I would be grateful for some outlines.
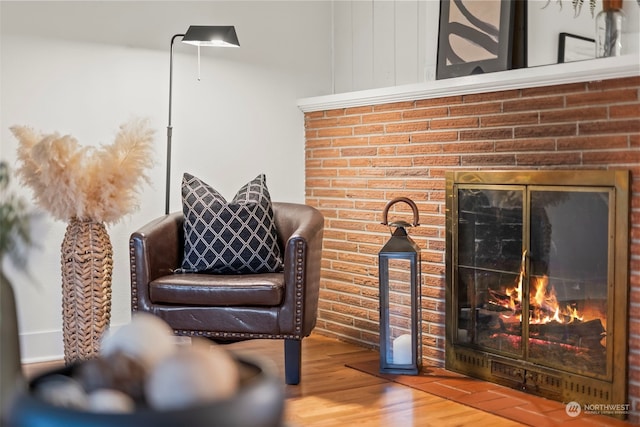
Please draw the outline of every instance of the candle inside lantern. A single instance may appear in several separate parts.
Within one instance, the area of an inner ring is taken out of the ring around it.
[[[393,340],[393,349],[392,364],[403,364],[408,365],[412,364],[412,340],[410,334],[403,334]]]

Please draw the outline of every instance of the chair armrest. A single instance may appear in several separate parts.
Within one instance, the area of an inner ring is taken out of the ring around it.
[[[177,212],[159,218],[147,224],[130,235],[130,264],[132,299],[131,303],[133,311],[139,310],[152,311],[149,295],[149,283],[162,276],[168,275],[181,266],[184,248],[183,213]]]
[[[282,334],[290,334],[299,339],[309,335],[315,326],[317,316],[320,279],[324,217],[318,210],[310,206],[289,203],[273,202],[274,213],[280,238],[285,239],[284,250],[285,296],[279,318]]]

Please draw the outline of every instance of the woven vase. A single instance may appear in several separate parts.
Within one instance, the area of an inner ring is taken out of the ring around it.
[[[97,355],[101,336],[109,326],[111,310],[111,292],[113,257],[112,246],[105,225],[100,222],[79,220],[73,217],[67,227],[61,249],[63,333],[65,363],[70,364],[76,361],[85,360]]]

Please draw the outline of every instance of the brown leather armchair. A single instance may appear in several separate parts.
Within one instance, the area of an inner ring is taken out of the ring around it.
[[[285,339],[285,380],[287,384],[298,384],[300,380],[302,339],[310,334],[315,325],[317,314],[324,219],[321,213],[312,207],[300,204],[272,202],[284,266],[283,271],[276,273],[229,275],[194,273],[173,273],[181,266],[184,242],[183,213],[174,213],[156,219],[132,234],[130,240],[130,254],[132,310],[150,312],[164,319],[174,330],[177,335],[205,337],[222,341],[235,341],[249,339]]]

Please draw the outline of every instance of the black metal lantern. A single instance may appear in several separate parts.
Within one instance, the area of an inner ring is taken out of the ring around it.
[[[419,373],[421,365],[420,287],[421,278],[420,269],[420,247],[408,236],[406,228],[419,225],[419,216],[416,204],[408,198],[400,197],[390,201],[384,208],[382,224],[395,228],[390,239],[379,253],[379,287],[380,309],[380,373],[414,375]],[[399,202],[408,203],[413,212],[413,224],[403,221],[388,222],[388,212],[390,207]]]

